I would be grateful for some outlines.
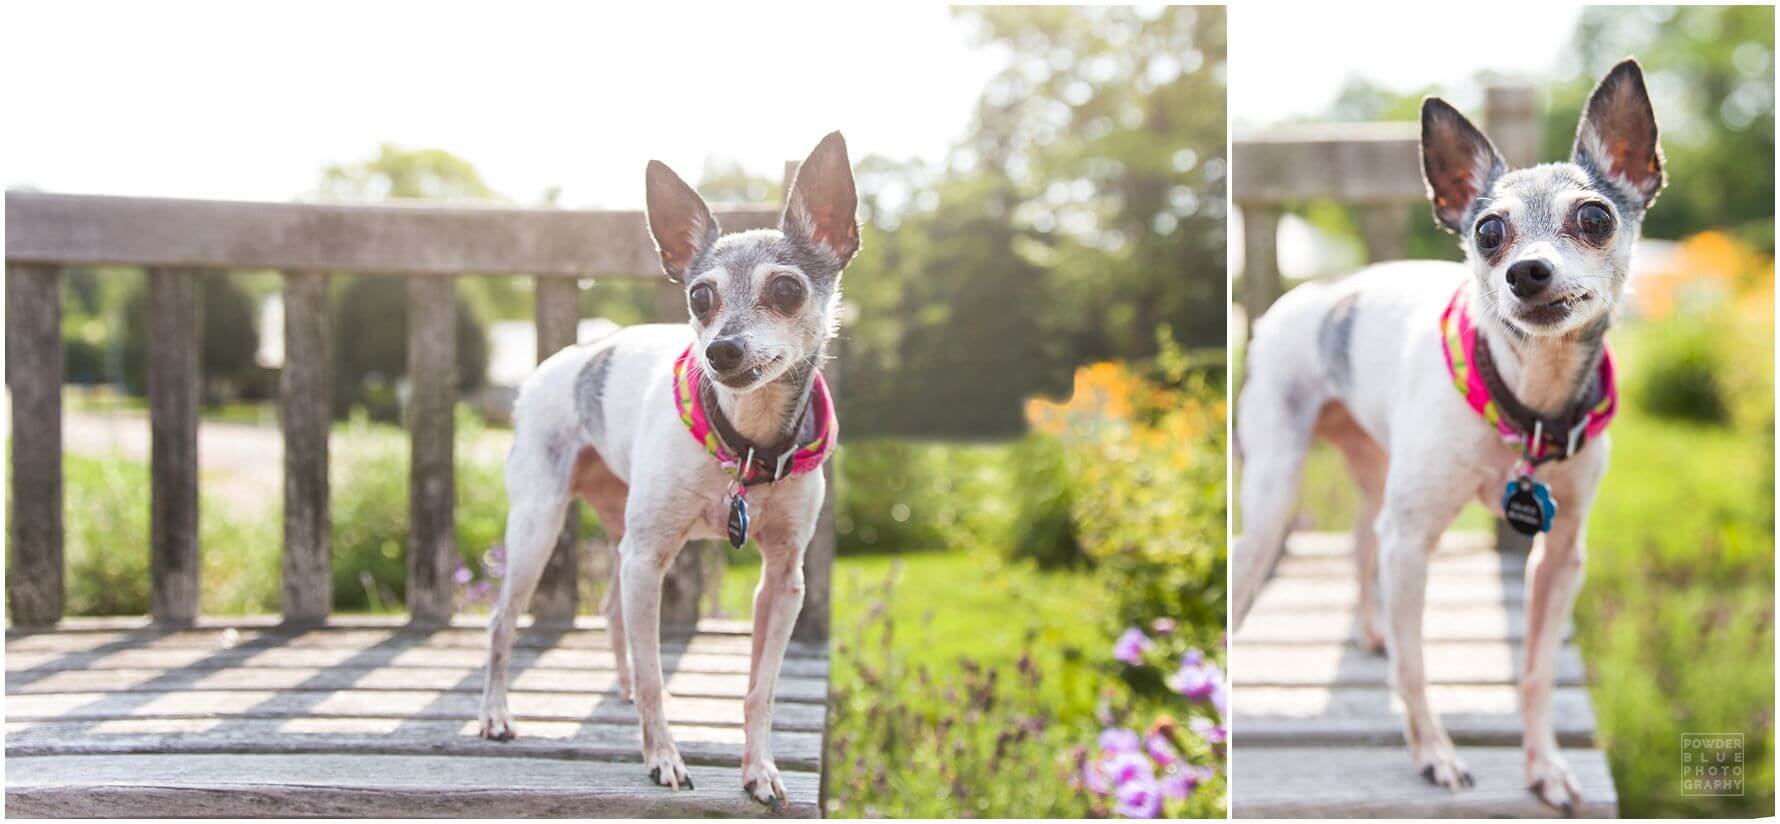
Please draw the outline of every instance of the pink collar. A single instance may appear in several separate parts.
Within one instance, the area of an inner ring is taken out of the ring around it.
[[[1440,324],[1445,359],[1455,386],[1471,408],[1498,430],[1505,442],[1521,448],[1534,433],[1523,431],[1492,396],[1479,368],[1477,352],[1482,339],[1469,311],[1468,288],[1461,284],[1442,314]],[[1532,448],[1525,450],[1532,458],[1544,458],[1547,446],[1556,446],[1566,457],[1585,440],[1591,440],[1603,433],[1617,409],[1617,391],[1611,350],[1604,347],[1598,373],[1599,397],[1562,432],[1551,431],[1541,432]]]
[[[690,344],[674,363],[674,402],[680,417],[692,437],[713,456],[724,470],[744,485],[766,483],[812,471],[820,467],[837,444],[839,427],[831,396],[820,371],[815,371],[806,413],[817,420],[817,431],[807,443],[791,445],[782,456],[786,465],[782,467],[757,454],[744,472],[743,456],[737,455],[718,433],[706,411],[701,388],[705,378]]]

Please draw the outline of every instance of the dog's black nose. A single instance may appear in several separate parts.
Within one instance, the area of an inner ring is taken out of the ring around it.
[[[707,360],[713,368],[721,372],[730,371],[740,364],[744,355],[744,348],[738,339],[730,337],[724,337],[713,340],[707,347],[705,351]]]
[[[1526,299],[1537,295],[1546,289],[1550,282],[1553,273],[1551,265],[1543,259],[1533,258],[1515,262],[1509,267],[1506,277],[1511,290],[1516,297]]]

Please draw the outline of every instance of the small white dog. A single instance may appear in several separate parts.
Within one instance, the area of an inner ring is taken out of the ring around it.
[[[704,201],[665,165],[651,161],[646,174],[647,218],[667,276],[686,287],[691,324],[633,326],[589,344],[564,349],[542,363],[521,388],[506,476],[511,507],[505,535],[510,567],[491,621],[488,668],[480,720],[481,736],[502,741],[515,735],[507,701],[507,665],[519,615],[525,610],[561,528],[572,495],[587,501],[616,542],[612,589],[603,608],[609,623],[620,690],[638,706],[645,769],[664,787],[693,786],[666,721],[659,644],[661,585],[665,572],[686,541],[726,536],[738,547],[751,535],[763,555],[762,578],[755,594],[750,682],[744,705],[743,789],[760,803],[771,804],[787,795],[770,749],[774,693],[780,666],[804,598],[803,560],[826,490],[819,467],[835,443],[839,427],[818,367],[836,326],[842,271],[859,247],[855,189],[844,140],[837,131],[825,137],[798,169],[779,228],[723,235]]]
[[[1302,461],[1315,436],[1327,438],[1344,454],[1365,505],[1355,528],[1362,631],[1370,648],[1389,652],[1393,682],[1405,706],[1407,744],[1424,777],[1445,788],[1469,786],[1473,781],[1428,701],[1421,646],[1427,558],[1465,502],[1478,497],[1523,532],[1549,532],[1528,561],[1526,655],[1520,671],[1526,782],[1540,799],[1569,813],[1580,798],[1579,784],[1560,753],[1551,720],[1552,687],[1563,629],[1582,579],[1586,517],[1609,458],[1604,429],[1616,398],[1604,336],[1622,294],[1642,218],[1664,183],[1657,127],[1639,66],[1629,59],[1615,66],[1594,90],[1581,120],[1570,161],[1510,171],[1490,141],[1446,102],[1429,98],[1421,109],[1423,170],[1437,222],[1460,236],[1466,263],[1406,262],[1374,266],[1340,282],[1294,288],[1257,322],[1238,413],[1243,535],[1233,557],[1234,616],[1239,626],[1281,550],[1295,506]],[[1382,577],[1385,625],[1381,627],[1374,606],[1374,577]]]

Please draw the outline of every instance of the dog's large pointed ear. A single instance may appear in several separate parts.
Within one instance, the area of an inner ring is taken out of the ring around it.
[[[646,169],[646,210],[647,222],[660,256],[663,269],[671,280],[681,281],[694,258],[715,243],[720,234],[719,226],[702,198],[665,164],[651,159]]]
[[[1580,121],[1573,151],[1573,162],[1591,171],[1621,191],[1627,201],[1645,208],[1652,204],[1665,182],[1656,122],[1639,63],[1628,57],[1615,66],[1600,82],[1591,95]]]
[[[1460,224],[1470,205],[1505,169],[1504,161],[1489,139],[1459,112],[1440,98],[1431,97],[1424,100],[1421,112],[1421,156],[1424,176],[1436,221],[1449,231],[1461,231]]]
[[[800,241],[831,257],[837,271],[850,261],[860,245],[855,184],[844,138],[837,130],[827,135],[800,165],[793,181],[781,222],[781,229],[787,236]]]

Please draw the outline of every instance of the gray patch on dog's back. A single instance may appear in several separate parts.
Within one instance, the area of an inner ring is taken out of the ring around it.
[[[574,394],[578,416],[590,437],[598,439],[603,435],[603,411],[601,397],[613,354],[613,347],[608,345],[593,354],[584,365],[577,376]]]
[[[1350,384],[1352,376],[1350,352],[1355,306],[1359,296],[1358,292],[1350,292],[1337,299],[1322,320],[1318,333],[1318,345],[1328,375],[1338,391],[1345,390]]]

